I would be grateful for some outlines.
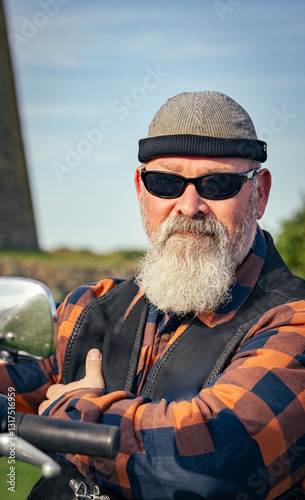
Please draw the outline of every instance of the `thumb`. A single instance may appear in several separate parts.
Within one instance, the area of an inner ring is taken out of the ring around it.
[[[90,378],[91,380],[95,380],[98,385],[101,385],[101,381],[103,381],[102,372],[102,356],[101,352],[97,349],[92,349],[88,352],[86,360],[86,379]]]

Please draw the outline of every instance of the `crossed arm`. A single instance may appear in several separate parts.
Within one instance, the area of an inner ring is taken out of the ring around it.
[[[107,482],[124,494],[146,499],[180,498],[177,491],[209,498],[222,498],[240,500],[275,498],[305,476],[305,358],[304,303],[297,303],[291,311],[290,320],[280,318],[274,323],[271,315],[265,325],[259,324],[233,358],[229,367],[208,387],[191,400],[168,403],[164,400],[154,403],[147,399],[121,391],[109,393],[104,389],[99,351],[92,350],[87,358],[85,379],[64,386],[59,384],[50,388],[47,393],[47,400],[40,405],[39,412],[56,417],[120,425],[122,434],[122,445],[116,461],[68,455],[66,458],[97,483]]]
[[[162,500],[193,497],[222,498],[237,500],[273,499],[305,477],[305,302],[298,302],[285,307],[285,313],[273,311],[251,330],[227,369],[211,385],[189,401],[168,402],[164,400],[157,402],[122,391],[108,393],[104,387],[99,350],[90,351],[86,365],[86,376],[81,380],[67,385],[55,384],[57,363],[45,360],[43,366],[28,368],[20,366],[0,366],[0,391],[12,384],[21,403],[19,411],[35,411],[39,405],[39,412],[53,417],[121,425],[122,443],[116,461],[68,455],[67,459],[98,484],[105,482],[127,497]]]

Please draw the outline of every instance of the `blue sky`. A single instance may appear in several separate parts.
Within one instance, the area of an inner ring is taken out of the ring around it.
[[[265,165],[273,173],[273,184],[269,204],[260,225],[276,234],[282,220],[290,217],[300,206],[305,193],[304,154],[305,110],[304,90],[305,0],[187,0],[157,0],[153,2],[116,0],[4,0],[15,77],[23,136],[40,245],[45,251],[64,246],[101,252],[123,248],[145,248],[146,240],[143,234],[133,181],[137,160],[138,139],[146,137],[149,123],[155,113],[169,97],[184,91],[215,90],[226,93],[239,102],[249,113],[254,121],[259,138],[268,142],[268,159]]]

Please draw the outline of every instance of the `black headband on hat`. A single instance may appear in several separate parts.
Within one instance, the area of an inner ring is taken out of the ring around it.
[[[222,93],[214,91],[203,91],[199,92],[185,92],[168,99],[155,115],[150,125],[147,138],[139,140],[139,153],[138,157],[140,162],[145,162],[151,159],[163,156],[224,157],[236,157],[253,159],[262,162],[266,161],[267,155],[267,144],[263,141],[258,140],[254,125],[248,113],[238,103],[228,96]]]
[[[147,138],[139,140],[139,150],[138,159],[142,164],[153,158],[164,156],[183,156],[206,157],[236,157],[253,159],[261,162],[265,162],[267,157],[267,144],[263,141],[255,139],[237,138],[224,138],[186,134],[179,134],[175,135],[167,135]]]

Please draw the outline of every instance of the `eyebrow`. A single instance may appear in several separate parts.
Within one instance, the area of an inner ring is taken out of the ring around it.
[[[179,170],[180,170],[181,166],[171,162],[161,161],[154,167],[158,167],[163,168],[167,170],[170,170],[176,172]]]
[[[153,169],[160,167],[166,171],[167,171],[180,174],[179,173],[179,171],[182,165],[171,162],[163,161],[162,160],[156,165],[154,165]],[[223,165],[221,171],[217,172],[218,171],[215,171],[214,165],[210,165],[212,166],[207,168],[206,174],[216,173],[231,172],[231,170],[229,170],[227,165]],[[149,161],[148,164],[147,164],[143,166],[149,165]]]

